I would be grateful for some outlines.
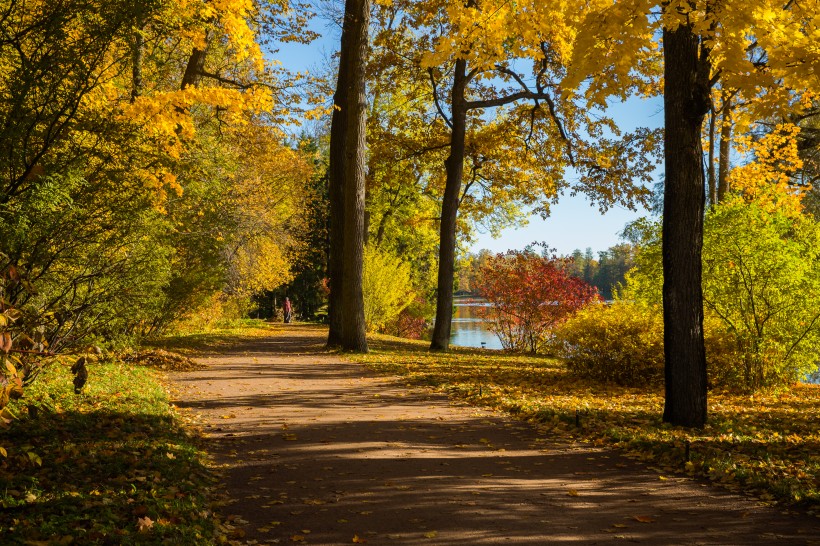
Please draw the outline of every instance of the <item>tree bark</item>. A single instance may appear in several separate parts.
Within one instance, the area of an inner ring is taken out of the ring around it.
[[[717,176],[715,166],[715,134],[717,118],[717,113],[712,105],[709,111],[708,164],[708,203],[712,208],[718,201],[718,195]]]
[[[183,90],[190,86],[197,86],[202,76],[204,69],[207,52],[207,49],[202,49],[194,48],[190,56],[180,85],[180,89]]]
[[[342,329],[341,343],[343,349],[358,352],[367,352],[367,345],[362,283],[364,239],[366,118],[367,108],[365,92],[365,67],[368,45],[368,30],[370,19],[370,0],[346,0],[345,17],[343,28],[340,63],[340,72],[346,71],[346,103],[342,105],[341,113],[345,118],[345,126],[343,147],[344,161],[344,213],[343,230],[344,250],[342,268]]]
[[[341,347],[343,325],[342,302],[344,251],[344,201],[345,161],[344,146],[346,131],[346,114],[342,109],[347,108],[348,72],[340,67],[334,99],[334,109],[332,113],[329,150],[328,180],[329,210],[329,236],[328,273],[330,290],[328,308],[329,331],[327,342],[327,348]]]
[[[143,89],[143,69],[145,42],[142,25],[134,34],[134,41],[132,53],[132,89],[130,102],[134,103],[138,97],[142,95]]]
[[[672,424],[689,427],[702,427],[707,419],[707,382],[703,327],[702,267],[701,258],[705,196],[701,131],[709,103],[709,71],[708,54],[690,27],[682,25],[673,31],[664,29],[663,36],[664,49],[665,169],[666,176],[662,230],[665,379],[665,404],[663,420]]]
[[[446,161],[446,181],[441,213],[436,315],[430,350],[435,351],[448,351],[452,321],[456,223],[461,187],[463,178],[466,134],[466,121],[467,113],[466,94],[467,76],[466,71],[467,61],[459,58],[455,64],[451,101],[452,128],[451,133],[450,153]]]
[[[732,135],[732,117],[731,113],[732,107],[732,98],[729,96],[725,96],[722,111],[722,122],[720,134],[718,179],[717,188],[717,198],[719,203],[724,200],[728,189],[728,178],[730,163],[730,147]]]

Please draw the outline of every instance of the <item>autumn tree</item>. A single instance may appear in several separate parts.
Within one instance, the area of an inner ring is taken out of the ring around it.
[[[643,161],[636,169],[637,159],[651,153],[653,138],[646,130],[623,137],[608,119],[585,117],[572,102],[560,102],[557,83],[562,78],[566,40],[536,17],[505,2],[443,1],[394,2],[385,7],[388,24],[375,43],[394,54],[391,58],[408,71],[416,74],[415,81],[428,80],[427,94],[444,132],[447,154],[440,216],[436,319],[431,346],[432,350],[447,350],[452,316],[453,283],[459,207],[465,202],[464,186],[490,180],[488,156],[481,152],[481,129],[498,130],[500,148],[519,161],[514,168],[529,175],[504,186],[524,188],[532,195],[541,195],[544,203],[558,194],[565,185],[562,168],[570,164],[580,171],[580,181],[575,188],[598,197],[604,208],[615,199],[631,204],[639,182],[651,169],[652,161]],[[487,123],[494,109],[500,109],[504,123]],[[469,169],[466,164],[473,146],[475,151]],[[524,73],[517,67],[529,63]],[[501,182],[500,172],[491,175]],[[592,145],[586,137],[597,139]]]
[[[701,138],[704,119],[712,103],[712,90],[719,82],[722,89],[736,93],[736,98],[752,104],[760,116],[800,104],[801,93],[816,89],[818,64],[816,2],[761,2],[752,9],[738,2],[646,2],[642,0],[588,3],[579,15],[574,8],[567,21],[579,22],[572,32],[576,39],[569,76],[564,83],[566,92],[581,87],[590,104],[604,104],[608,96],[624,97],[633,92],[654,93],[660,74],[658,67],[663,63],[665,190],[664,195],[663,244],[666,399],[663,420],[679,426],[702,426],[706,421],[706,369],[703,338],[703,306],[701,256],[705,187]],[[561,4],[550,2],[548,9],[561,10]]]
[[[505,254],[499,254],[486,261],[481,267],[476,284],[477,292],[490,303],[490,307],[483,309],[483,316],[489,320],[490,329],[497,334],[505,349],[535,353],[545,344],[552,329],[579,309],[590,303],[599,299],[596,289],[580,279],[568,276],[563,259],[545,257],[532,252],[511,251]]]
[[[13,332],[14,350],[49,351],[72,351],[91,342],[122,342],[165,325],[190,307],[201,293],[246,292],[278,282],[287,276],[280,258],[282,225],[271,222],[281,211],[268,199],[286,178],[299,184],[303,163],[297,153],[283,147],[283,134],[274,127],[286,114],[274,105],[285,104],[283,75],[264,59],[256,31],[261,9],[274,3],[157,1],[144,3],[102,2],[8,2],[0,11],[0,93],[5,98],[0,113],[7,153],[1,160],[0,203],[0,271],[14,271],[18,280],[4,287],[3,306],[20,310]],[[190,52],[207,44],[208,53],[197,66],[197,81],[185,80]],[[246,152],[264,155],[252,165],[243,164],[238,158]],[[229,220],[218,226],[205,220]]]

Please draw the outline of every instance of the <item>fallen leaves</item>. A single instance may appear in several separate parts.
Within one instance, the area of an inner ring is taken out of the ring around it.
[[[588,382],[571,376],[560,359],[456,348],[448,353],[430,353],[423,344],[377,335],[371,338],[370,353],[350,356],[381,372],[402,375],[410,385],[427,385],[458,398],[514,413],[520,418],[536,421],[553,434],[568,435],[592,441],[599,445],[613,444],[631,452],[631,456],[657,465],[663,471],[659,481],[681,470],[735,487],[744,487],[789,503],[798,502],[814,506],[820,504],[820,469],[813,446],[820,442],[820,385],[795,384],[790,391],[757,393],[753,396],[716,392],[710,395],[710,424],[697,432],[666,428],[662,423],[663,393]],[[580,409],[584,412],[583,428],[575,427],[575,412]],[[487,437],[477,442],[486,445]]]
[[[152,529],[154,525],[154,521],[147,516],[138,518],[137,523],[137,528],[138,532],[146,532]]]

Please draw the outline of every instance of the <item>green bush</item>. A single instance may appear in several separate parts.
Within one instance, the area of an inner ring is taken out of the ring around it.
[[[706,215],[703,254],[703,290],[706,321],[704,331],[722,350],[712,349],[717,355],[734,354],[734,360],[713,359],[710,368],[713,383],[736,390],[752,391],[763,388],[790,385],[815,370],[820,359],[820,226],[811,218],[797,212],[755,201],[746,203],[739,195],[714,207]],[[620,293],[621,299],[660,305],[662,283],[660,225],[645,223],[641,227],[643,242],[633,270],[627,276],[626,285]]]
[[[369,246],[365,248],[363,259],[363,292],[366,327],[369,332],[379,332],[395,323],[400,313],[414,301],[415,295],[412,284],[410,266],[397,257]]]

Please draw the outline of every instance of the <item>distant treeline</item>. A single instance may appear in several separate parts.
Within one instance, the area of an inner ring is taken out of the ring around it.
[[[566,266],[571,276],[581,279],[598,289],[600,296],[605,300],[613,299],[613,291],[624,282],[625,275],[634,265],[634,259],[637,247],[629,242],[615,245],[604,251],[598,251],[597,258],[590,247],[584,251],[577,249],[571,254],[563,257],[568,259]],[[461,260],[457,282],[457,292],[466,293],[474,293],[476,273],[487,259],[494,254],[490,251],[483,249],[476,254],[469,254]]]

